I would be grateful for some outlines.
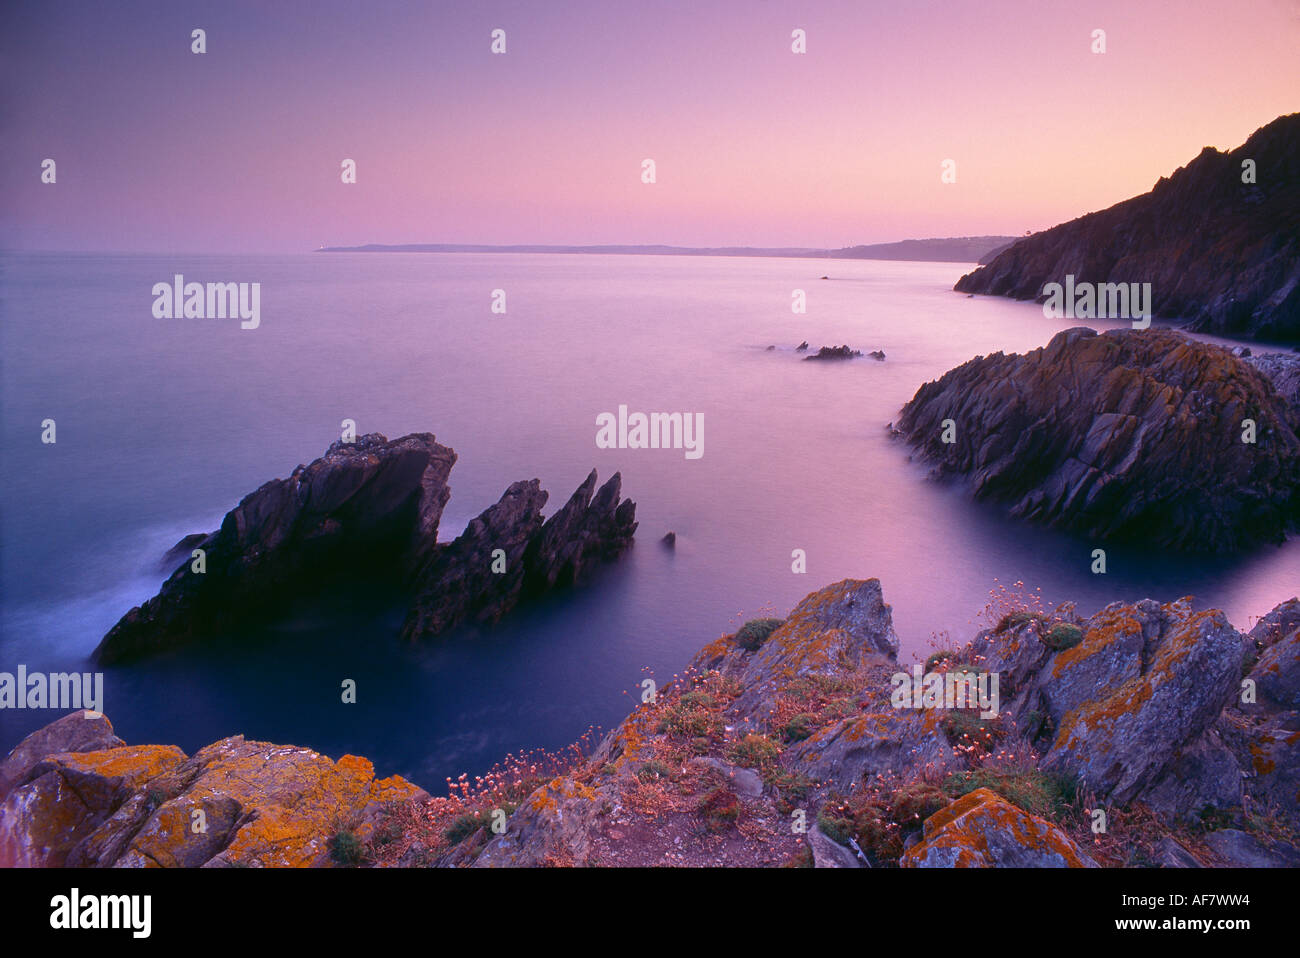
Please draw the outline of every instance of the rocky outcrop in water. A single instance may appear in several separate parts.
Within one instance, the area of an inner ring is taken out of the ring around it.
[[[1172,330],[1118,330],[1099,335],[1090,329],[1076,328],[1058,333],[1047,346],[1022,355],[997,353],[973,359],[920,388],[902,412],[897,429],[940,474],[967,477],[977,498],[1009,505],[1013,515],[1086,535],[1100,542],[1113,539],[1196,552],[1227,552],[1279,539],[1300,517],[1300,419],[1266,376],[1222,347],[1200,343]]]
[[[1300,113],[1283,116],[1255,132],[1242,146],[1225,154],[1208,146],[1185,167],[1158,181],[1150,192],[1017,241],[988,264],[962,277],[954,288],[961,292],[994,294],[1042,300],[1046,283],[1064,283],[1068,274],[1078,283],[1151,283],[1154,315],[1189,321],[1189,328],[1223,335],[1290,342],[1300,340],[1300,126]],[[1253,162],[1253,182],[1243,182],[1243,163]]]
[[[835,360],[856,358],[862,355],[861,351],[853,349],[847,345],[842,345],[837,347],[827,346],[820,347],[817,353],[806,357],[804,361]]]
[[[438,525],[451,492],[447,480],[457,455],[426,432],[390,441],[380,434],[367,434],[350,443],[336,441],[321,458],[259,488],[228,513],[216,533],[185,537],[169,555],[182,560],[154,598],[127,613],[103,639],[94,656],[102,665],[124,661],[271,618],[294,599],[319,594],[336,583],[383,580],[405,584],[414,597],[404,632],[409,638],[435,634],[469,618],[494,622],[525,595],[578,581],[594,561],[615,558],[632,543],[635,504],[619,500],[620,478],[616,474],[593,499],[594,471],[552,521],[544,526],[539,512],[548,498],[536,479],[515,484],[452,544],[437,543]],[[191,546],[204,554],[191,560]]]
[[[227,738],[187,756],[176,747],[123,745],[105,719],[74,713],[25,738],[0,767],[0,865],[156,866],[417,865],[447,866],[630,865],[881,867],[1289,866],[1300,862],[1293,836],[1299,828],[1300,600],[1283,602],[1243,636],[1217,610],[1195,611],[1189,601],[1116,603],[1084,619],[1068,603],[1049,613],[1017,606],[965,645],[937,651],[921,666],[900,664],[891,611],[875,579],[843,581],[810,594],[784,619],[757,620],[701,649],[688,671],[642,703],[591,752],[555,770],[529,762],[486,776],[492,787],[434,799],[401,778],[376,780],[370,762],[350,755],[334,761],[308,749]],[[999,678],[996,703],[898,698],[899,682],[923,671],[942,688]],[[1105,833],[1094,833],[1097,811],[1111,815]]]

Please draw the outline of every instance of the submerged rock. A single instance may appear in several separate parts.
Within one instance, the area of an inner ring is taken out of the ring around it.
[[[1056,334],[1047,346],[1024,354],[980,356],[922,386],[900,414],[898,430],[936,466],[935,474],[967,476],[977,498],[1008,504],[1013,515],[1080,533],[1102,542],[1113,539],[1196,552],[1230,552],[1263,542],[1279,542],[1300,517],[1300,418],[1280,396],[1268,378],[1222,347],[1202,343],[1170,330],[1118,330],[1099,335],[1081,326]]]
[[[822,346],[816,354],[805,357],[805,361],[848,359],[862,356],[861,351],[853,349],[847,345],[842,345],[837,347]]]

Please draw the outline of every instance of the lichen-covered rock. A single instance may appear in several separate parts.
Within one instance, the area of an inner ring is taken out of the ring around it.
[[[554,779],[530,795],[508,819],[505,832],[489,841],[474,861],[475,867],[532,867],[546,865],[585,865],[590,849],[590,840],[595,829],[594,820],[600,815],[603,804],[594,788],[562,776]]]
[[[57,867],[65,864],[78,843],[90,835],[132,795],[186,759],[183,751],[173,746],[122,746],[96,751],[60,753],[47,756],[30,769],[23,781],[11,790],[0,810],[0,866]]]
[[[1264,375],[1220,346],[1198,342],[1172,330],[1114,330],[1101,334],[1081,326],[1056,334],[1046,347],[1020,354],[979,356],[922,386],[900,415],[898,429],[935,467],[935,474],[966,477],[976,498],[1006,504],[1014,516],[1086,535],[1097,541],[1128,540],[1190,552],[1230,552],[1263,542],[1278,542],[1300,517],[1300,418]],[[1254,422],[1254,443],[1243,442],[1243,421]]]
[[[1118,802],[1128,802],[1159,781],[1183,746],[1200,738],[1230,701],[1240,675],[1243,652],[1242,639],[1219,610],[1193,613],[1185,601],[1152,608],[1146,605],[1109,607],[1090,621],[1082,643],[1057,655],[1048,666],[1051,675],[1044,687],[1044,697],[1064,710],[1052,748],[1041,762],[1044,770],[1077,776],[1084,788]],[[1124,654],[1111,654],[1115,646],[1123,646]]]
[[[114,732],[111,724],[105,715],[79,709],[31,733],[15,746],[0,764],[0,800],[4,799],[12,787],[25,778],[28,772],[40,761],[50,755],[63,752],[95,751],[117,747],[125,744]]]
[[[786,756],[789,768],[829,784],[844,792],[878,776],[910,777],[921,774],[937,774],[959,764],[940,726],[940,713],[934,710],[894,710],[887,707],[880,710],[841,720],[820,730],[788,750]]]
[[[923,839],[904,853],[900,862],[901,867],[937,868],[962,867],[1033,867],[1038,868],[1097,867],[1096,862],[1060,829],[1043,819],[1025,812],[988,789],[980,787],[929,817],[923,825]]]
[[[780,627],[773,631],[755,652],[747,651],[728,639],[707,646],[692,662],[692,668],[701,672],[713,668],[736,680],[744,690],[728,711],[734,717],[753,719],[767,714],[772,696],[801,676],[815,675],[831,679],[852,675],[874,663],[883,665],[894,661],[900,645],[893,628],[891,607],[884,603],[879,579],[864,580],[846,579],[817,591],[804,598]]]
[[[330,864],[330,840],[346,831],[364,842],[387,807],[429,796],[398,776],[376,781],[370,761],[346,754],[336,762],[309,749],[247,741],[238,736],[213,743],[188,758],[175,746],[119,746],[103,750],[49,755],[33,767],[0,807],[0,864],[107,867],[300,866]]]

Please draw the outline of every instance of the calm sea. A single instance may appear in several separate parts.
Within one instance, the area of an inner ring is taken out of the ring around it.
[[[920,385],[977,354],[1032,349],[1072,322],[1047,320],[1038,306],[955,294],[950,287],[969,265],[863,261],[486,254],[311,254],[275,257],[25,254],[0,256],[4,495],[0,508],[0,671],[77,669],[117,617],[157,591],[160,555],[185,533],[210,530],[244,494],[320,455],[350,417],[362,432],[430,431],[459,454],[441,534],[449,539],[516,479],[539,477],[557,508],[594,466],[603,478],[620,469],[641,523],[636,549],[589,586],[518,610],[494,629],[468,629],[419,647],[396,642],[402,614],[371,594],[341,595],[261,632],[105,673],[105,710],[128,743],[174,743],[189,751],[229,734],[370,756],[381,774],[398,773],[439,792],[444,777],[480,773],[509,751],[566,746],[593,724],[609,728],[630,709],[643,676],[667,680],[704,644],[751,616],[785,612],[807,592],[844,577],[880,577],[906,652],[925,652],[938,632],[969,638],[994,586],[1022,580],[1051,604],[1071,599],[1086,613],[1116,599],[1195,597],[1199,607],[1221,606],[1241,629],[1300,587],[1300,540],[1234,560],[1192,560],[1110,546],[1106,576],[1090,573],[1092,543],[1028,527],[928,479],[884,429]],[[261,282],[261,328],[243,331],[236,320],[155,320],[150,287],[179,273],[194,282]],[[597,450],[595,416],[624,404],[632,411],[704,413],[704,457],[690,460],[679,450]],[[885,350],[886,362],[805,363],[793,347],[801,341]],[[57,713],[0,711],[0,753]],[[340,703],[340,683],[357,680],[358,703]],[[57,420],[57,444],[40,443],[43,419]],[[807,314],[792,313],[792,290],[806,290]],[[807,574],[791,572],[794,549],[806,552]],[[491,312],[493,289],[506,291],[506,313]],[[675,551],[658,543],[668,529],[678,533]]]

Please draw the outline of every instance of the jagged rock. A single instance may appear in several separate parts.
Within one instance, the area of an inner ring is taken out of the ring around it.
[[[830,678],[841,677],[872,664],[887,666],[890,673],[900,645],[893,628],[891,609],[883,600],[879,579],[860,580],[846,579],[808,595],[755,652],[750,653],[734,643],[734,638],[720,640],[706,647],[691,663],[694,670],[716,669],[736,679],[745,690],[728,709],[735,717],[752,719],[765,714],[771,697],[798,677],[813,674]]]
[[[805,361],[847,359],[858,357],[862,355],[861,351],[853,349],[847,345],[842,345],[837,347],[822,346],[816,354],[805,357]]]
[[[988,789],[980,787],[929,817],[923,825],[923,840],[905,852],[900,861],[902,867],[934,868],[939,867],[1097,867],[1097,863],[1060,829],[1043,819],[1025,812]]]
[[[365,434],[352,443],[334,442],[323,456],[284,479],[273,480],[244,498],[224,519],[219,530],[199,543],[206,553],[206,573],[194,573],[187,562],[175,571],[154,598],[127,613],[105,637],[94,654],[100,664],[116,663],[168,648],[181,642],[231,628],[280,607],[288,596],[319,590],[334,577],[347,571],[397,569],[436,544],[437,526],[450,493],[446,479],[456,459],[454,451],[436,443],[433,434],[421,433],[390,441],[380,434]]]
[[[526,569],[525,592],[535,594],[560,586],[568,586],[581,582],[594,565],[617,558],[631,545],[636,527],[634,503],[630,500],[621,500],[621,473],[616,473],[596,491],[597,474],[594,468],[565,505],[547,520],[540,531],[529,544],[525,559]]]
[[[494,622],[527,596],[581,581],[592,565],[614,559],[630,546],[636,527],[634,502],[620,499],[621,477],[617,473],[597,491],[594,469],[563,508],[543,524],[541,510],[548,498],[536,479],[514,484],[451,544],[437,543],[438,524],[451,492],[446,481],[457,455],[425,432],[390,441],[380,434],[368,434],[351,443],[335,442],[323,457],[259,488],[227,515],[217,533],[182,539],[172,552],[185,558],[154,598],[127,613],[102,640],[94,655],[101,664],[118,663],[273,616],[294,599],[322,593],[339,579],[402,582],[412,595],[402,634],[409,639],[434,635],[467,620]],[[193,572],[189,560],[190,546],[205,549],[206,572]]]
[[[439,633],[469,619],[487,622],[495,621],[517,602],[525,584],[525,550],[543,526],[541,511],[548,497],[537,479],[512,484],[499,501],[470,522],[465,531],[449,545],[430,554],[415,577],[415,595],[401,634],[408,639]],[[493,556],[499,548],[505,556]]]
[[[508,819],[506,831],[488,842],[474,862],[475,867],[531,867],[550,864],[584,864],[589,854],[594,821],[600,815],[601,805],[595,789],[565,777],[558,777],[531,794]]]
[[[884,361],[886,358],[886,354],[881,350],[874,350],[868,354],[873,358],[879,361]]]
[[[1300,418],[1281,398],[1267,378],[1222,347],[1201,343],[1169,330],[1117,330],[1101,335],[1081,326],[1055,335],[1047,346],[1024,354],[980,356],[922,386],[900,415],[898,430],[936,466],[935,474],[967,476],[976,498],[1008,504],[1013,515],[1081,533],[1095,540],[1126,539],[1174,549],[1203,552],[1233,551],[1261,542],[1278,542],[1300,517]],[[1256,444],[1241,441],[1246,418],[1256,423]],[[955,442],[944,442],[947,420],[955,426]]]
[[[165,553],[159,565],[161,571],[169,573],[177,569],[178,564],[183,562],[188,565],[193,557],[191,553],[214,533],[193,533],[185,536]]]
[[[1208,146],[1185,167],[1158,181],[1150,192],[1018,241],[983,267],[963,276],[955,286],[956,291],[1014,296],[1019,299],[1042,298],[1045,283],[1062,282],[1069,273],[1079,282],[1151,282],[1154,315],[1191,319],[1193,328],[1207,332],[1286,341],[1300,340],[1300,233],[1294,226],[1300,219],[1300,112],[1278,118],[1254,133],[1242,146],[1225,154]],[[1243,183],[1243,160],[1255,162],[1259,181]]]
[[[51,755],[65,752],[74,753],[114,748],[125,744],[114,732],[111,724],[105,715],[79,709],[31,733],[15,746],[0,764],[0,801],[42,760]]]
[[[806,351],[809,347],[809,343],[805,340],[800,343],[796,348],[796,351]]]
[[[764,787],[761,777],[753,770],[735,766],[722,760],[707,756],[693,758],[689,764],[703,766],[714,770],[727,779],[728,786],[742,799],[755,799],[762,796]]]
[[[669,531],[662,537],[661,542],[670,549],[675,547],[676,541],[676,533],[673,531]]]
[[[1071,774],[1096,795],[1125,803],[1157,785],[1185,747],[1202,736],[1229,702],[1241,673],[1242,639],[1219,610],[1193,613],[1186,600],[1161,606],[1147,601],[1130,606],[1115,603],[1091,619],[1081,643],[1056,655],[1045,668],[1044,699],[1060,718],[1054,743],[1040,765],[1045,771]],[[1220,756],[1201,755],[1206,767],[1221,768]],[[1181,759],[1194,763],[1198,760],[1187,752]],[[1161,793],[1172,802],[1174,794]]]

